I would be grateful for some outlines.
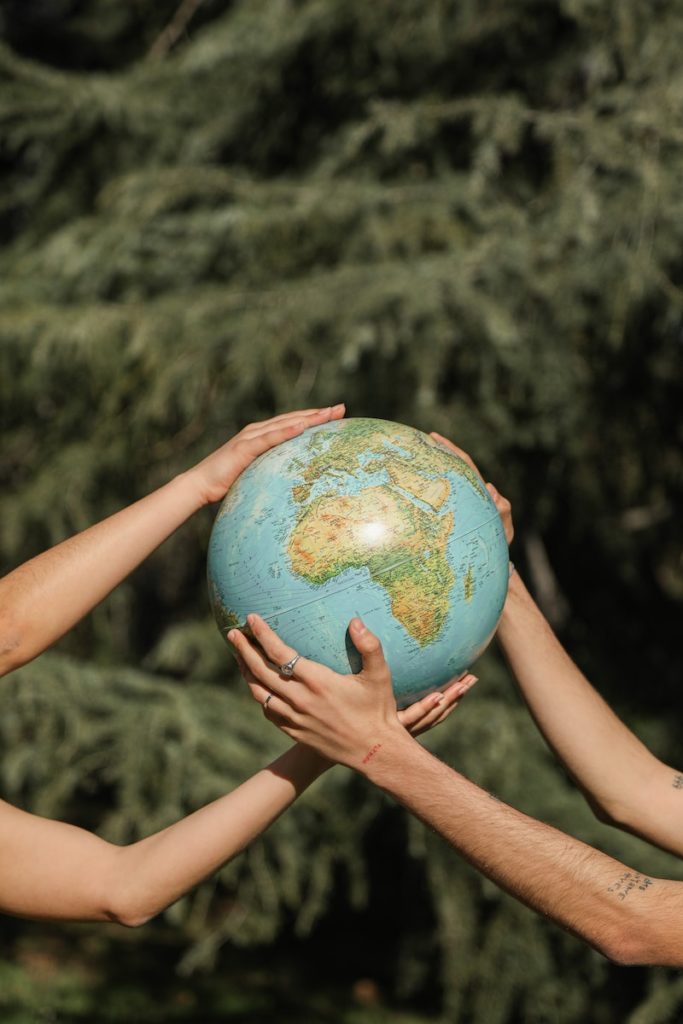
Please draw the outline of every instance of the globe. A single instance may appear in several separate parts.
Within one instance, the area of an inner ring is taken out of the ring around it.
[[[490,641],[500,617],[508,586],[508,551],[501,519],[482,481],[466,462],[424,433],[401,424],[370,418],[349,418],[315,427],[260,456],[238,479],[222,502],[211,535],[208,554],[209,593],[220,633],[243,626],[250,611],[260,614],[285,642],[302,655],[343,673],[359,671],[360,658],[348,635],[348,622],[357,615],[381,639],[392,674],[397,706],[402,707],[439,688],[471,666]]]

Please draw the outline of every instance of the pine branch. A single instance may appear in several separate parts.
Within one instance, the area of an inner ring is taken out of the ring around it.
[[[175,45],[180,37],[187,29],[192,19],[204,0],[183,0],[171,19],[158,36],[148,51],[147,60],[162,60]]]

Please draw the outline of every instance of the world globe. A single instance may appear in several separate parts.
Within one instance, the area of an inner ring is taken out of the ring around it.
[[[260,456],[238,479],[222,502],[211,535],[208,554],[209,590],[213,611],[222,635],[235,627],[244,629],[247,615],[256,611],[298,653],[343,673],[358,672],[361,660],[348,635],[348,622],[357,615],[381,640],[391,670],[397,707],[405,707],[469,668],[487,646],[498,624],[508,587],[508,549],[500,516],[482,481],[467,463],[429,436],[411,427],[378,419],[352,418],[316,426]]]

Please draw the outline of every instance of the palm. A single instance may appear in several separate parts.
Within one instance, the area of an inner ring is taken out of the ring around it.
[[[229,441],[198,464],[193,472],[196,474],[202,500],[207,503],[221,500],[240,474],[260,455],[279,444],[300,434],[307,428],[344,417],[344,405],[322,409],[304,410],[284,414],[265,421],[249,424]]]

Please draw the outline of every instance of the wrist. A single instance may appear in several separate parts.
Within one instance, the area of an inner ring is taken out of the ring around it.
[[[268,767],[277,773],[283,771],[290,775],[298,791],[302,791],[330,768],[334,766],[334,762],[312,748],[301,743],[296,743]]]
[[[328,758],[314,749],[301,743],[297,743],[291,749],[293,754],[305,770],[309,772],[314,779],[323,774],[335,765],[334,761]]]
[[[192,513],[211,503],[212,500],[208,493],[208,487],[199,470],[199,466],[195,466],[179,474],[173,479],[172,483],[178,487],[185,495],[187,500],[190,504]]]
[[[384,788],[387,782],[398,773],[403,771],[405,763],[418,751],[423,750],[416,741],[406,730],[397,719],[395,726],[393,723],[367,740],[362,752],[358,754],[357,763],[348,765],[371,782]]]
[[[508,583],[508,590],[501,618],[501,622],[509,617],[514,611],[514,607],[523,593],[525,588],[518,571],[510,561],[510,571]]]

